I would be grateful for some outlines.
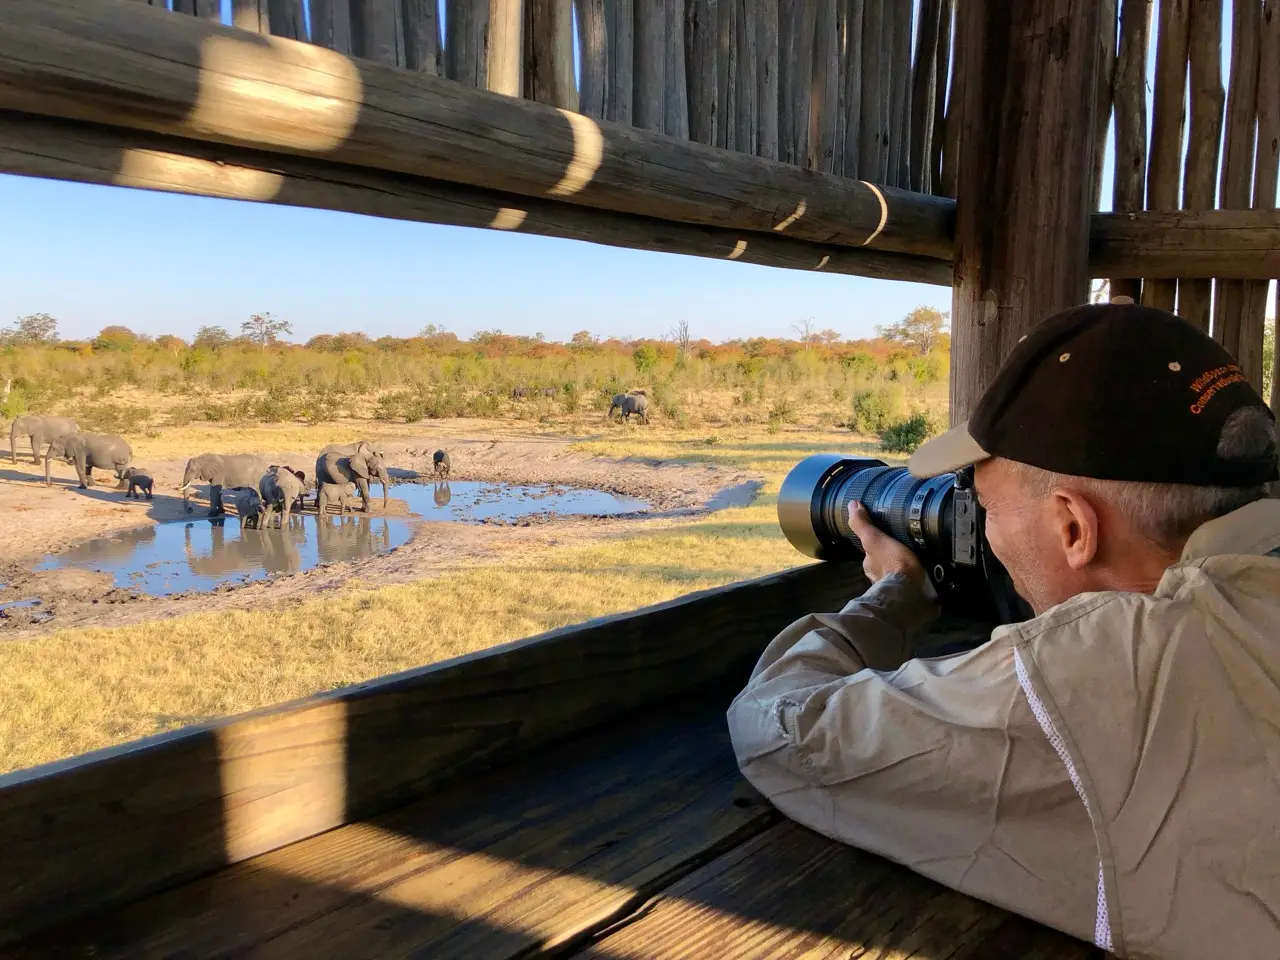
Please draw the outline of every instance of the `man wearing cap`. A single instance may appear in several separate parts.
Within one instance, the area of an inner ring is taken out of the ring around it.
[[[1170,313],[1134,305],[1100,304],[1074,308],[1045,321],[1018,344],[966,423],[921,446],[908,465],[916,477],[972,466],[989,542],[1036,616],[995,630],[988,642],[965,654],[913,660],[912,635],[938,615],[937,597],[913,553],[877,529],[856,503],[849,521],[864,544],[870,589],[838,613],[807,615],[773,639],[727,714],[732,740],[743,774],[786,815],[818,832],[897,861],[933,879],[1129,957],[1280,958],[1280,500],[1268,498],[1278,474],[1274,418],[1228,354],[1213,339]]]

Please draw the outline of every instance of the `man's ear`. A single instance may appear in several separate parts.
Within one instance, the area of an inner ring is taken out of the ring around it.
[[[1091,503],[1079,493],[1071,489],[1058,488],[1051,492],[1051,518],[1060,541],[1064,556],[1070,568],[1074,570],[1081,570],[1095,559],[1099,551],[1099,520],[1097,512]]]

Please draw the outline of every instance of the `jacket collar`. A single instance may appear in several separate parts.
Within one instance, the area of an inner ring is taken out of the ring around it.
[[[1265,499],[1251,503],[1228,514],[1205,523],[1194,531],[1185,545],[1181,558],[1184,562],[1223,554],[1266,554],[1280,547],[1280,499]]]

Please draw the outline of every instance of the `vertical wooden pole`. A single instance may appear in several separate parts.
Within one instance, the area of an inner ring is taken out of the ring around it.
[[[813,0],[806,12],[812,18],[813,29],[808,32],[813,44],[807,146],[807,166],[811,169],[829,173],[835,172],[837,115],[839,95],[839,74],[836,0]]]
[[[1220,190],[1220,206],[1224,209],[1245,209],[1250,206],[1258,89],[1260,8],[1258,0],[1233,0],[1231,77],[1229,85]],[[1239,360],[1241,348],[1241,325],[1244,306],[1244,281],[1218,279],[1214,309],[1213,336],[1230,353]]]
[[[1147,208],[1156,211],[1171,211],[1179,208],[1178,192],[1183,144],[1190,10],[1190,0],[1161,0],[1157,33],[1157,49],[1150,152],[1147,185]],[[1175,279],[1148,278],[1143,281],[1143,303],[1169,311],[1175,308],[1177,284]]]
[[[1097,211],[1101,206],[1102,181],[1108,129],[1111,121],[1113,98],[1114,78],[1117,50],[1117,21],[1116,0],[1099,0],[1100,12],[1098,75],[1096,92],[1094,136],[1095,140],[1092,169],[1092,208]]]
[[[1264,0],[1259,35],[1260,48],[1257,105],[1257,144],[1254,168],[1253,205],[1254,209],[1275,209],[1277,194],[1277,176],[1280,171],[1280,0]],[[1269,281],[1246,281],[1240,337],[1240,367],[1256,389],[1261,390],[1263,377],[1263,359],[1262,352],[1265,329],[1265,313]]]
[[[1122,0],[1119,45],[1115,70],[1114,98],[1115,112],[1115,180],[1113,194],[1113,210],[1118,212],[1143,210],[1145,200],[1144,195],[1147,145],[1146,70],[1152,0]],[[1130,296],[1136,303],[1141,297],[1141,279],[1115,277],[1111,282],[1111,296]]]
[[[532,100],[576,112],[578,106],[577,88],[574,74],[573,51],[572,0],[525,0],[526,40],[525,45],[524,96]],[[490,44],[495,39],[491,31]]]
[[[221,5],[220,0],[195,0],[195,7],[194,14],[199,18],[221,23]]]
[[[688,91],[684,26],[686,18],[686,0],[665,0],[664,73],[664,133],[683,139],[689,139]]]
[[[883,89],[888,80],[885,74],[889,59],[882,43],[886,0],[865,0],[862,36],[862,88],[858,151],[858,178],[876,183],[883,183],[887,169],[887,155],[883,149],[884,143]],[[883,156],[886,164],[880,163]]]
[[[941,195],[954,198],[956,194],[960,149],[960,132],[963,109],[963,82],[966,60],[966,52],[960,43],[959,30],[959,0],[957,0],[953,20],[953,42],[950,93],[947,100],[943,133],[944,142],[941,175]]]
[[[888,184],[907,189],[909,180],[911,96],[911,72],[913,17],[913,5],[911,0],[893,0],[893,85],[891,91],[891,120],[893,131],[891,135],[889,174]]]
[[[1189,56],[1190,118],[1184,175],[1183,208],[1190,210],[1212,210],[1216,203],[1216,183],[1225,96],[1221,77],[1222,7],[1220,0],[1191,0]],[[1179,280],[1178,299],[1178,314],[1207,333],[1210,329],[1211,281],[1207,279]]]
[[[447,35],[445,53],[446,71],[448,78],[474,87],[485,88],[487,84],[487,47],[489,0],[446,0],[446,27]]]
[[[351,0],[353,13],[353,52],[357,56],[390,66],[396,66],[398,61],[395,0]],[[268,0],[278,4],[281,0]]]
[[[735,41],[737,15],[740,11],[734,0],[718,0],[713,8],[716,12],[715,29],[717,102],[719,111],[715,145],[732,151],[737,149],[737,128],[736,119],[739,88],[738,77],[738,51]]]
[[[604,0],[577,0],[575,7],[578,20],[578,31],[581,53],[580,111],[588,116],[599,119],[606,118],[607,87],[609,78],[607,56],[608,49]]]
[[[312,43],[345,55],[350,55],[352,51],[351,36],[351,13],[349,0],[311,0],[311,13]]]
[[[760,15],[756,0],[731,0],[737,6],[735,44],[737,52],[736,65],[738,92],[736,99],[735,139],[739,152],[755,153],[759,135],[759,90],[757,45],[760,27]]]
[[[303,41],[307,40],[307,34],[302,0],[268,0],[268,20],[271,34],[274,36]]]
[[[932,120],[930,148],[928,155],[930,192],[936,194],[941,192],[943,155],[945,136],[945,114],[948,82],[950,77],[954,6],[954,0],[942,0],[940,12],[938,40],[935,69],[934,94],[934,115]]]
[[[437,0],[404,0],[405,48],[406,68],[434,76],[442,75],[439,11]]]
[[[666,17],[665,0],[635,0],[635,91],[633,124],[637,127],[657,132],[663,132],[665,114],[665,51]]]
[[[523,94],[523,67],[524,10],[522,0],[488,0],[488,44],[486,54],[487,88],[494,92],[520,98]]]
[[[837,172],[847,177],[857,177],[859,172],[859,148],[862,90],[862,40],[864,0],[842,0],[841,50],[840,55],[840,123],[839,127],[841,166]]]
[[[964,45],[963,106],[956,215],[956,249],[952,347],[951,414],[953,423],[964,421],[1018,338],[1052,313],[1087,300],[1089,281],[1087,264],[1099,19],[1097,0],[966,0],[957,6],[958,45]]]
[[[916,52],[912,86],[910,140],[910,174],[909,187],[913,192],[931,193],[931,163],[940,34],[943,3],[939,0],[920,0]]]
[[[608,89],[607,118],[623,124],[632,125],[634,117],[634,65],[635,47],[634,26],[634,0],[605,0],[606,30],[610,76]]]
[[[257,33],[265,34],[269,32],[266,14],[264,7],[266,0],[231,0],[232,24],[237,28]]]
[[[718,90],[718,0],[689,0],[686,17],[687,77],[689,96],[689,126],[690,138],[699,143],[714,145],[718,142],[718,126],[721,121]]]
[[[755,151],[759,156],[776,160],[779,155],[779,0],[754,0],[757,8],[757,56],[758,138]]]
[[[195,0],[173,0],[173,4],[172,8],[173,12],[190,15],[194,15],[195,11]]]
[[[807,159],[808,127],[812,89],[813,49],[812,27],[815,23],[810,9],[818,0],[781,0],[780,7],[781,24],[780,29],[782,64],[779,95],[780,101],[779,111],[781,160],[796,165],[804,165]]]

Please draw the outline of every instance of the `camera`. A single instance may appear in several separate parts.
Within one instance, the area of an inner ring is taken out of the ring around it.
[[[879,460],[828,453],[811,455],[796,465],[783,481],[778,498],[778,519],[784,535],[801,553],[819,560],[861,560],[865,552],[848,522],[849,504],[859,500],[866,508],[876,526],[912,550],[924,567],[947,613],[998,624],[1019,622],[1032,618],[1031,609],[1016,592],[1007,573],[985,540],[984,515],[973,490],[973,468],[924,479],[914,478],[905,467],[892,467]]]

